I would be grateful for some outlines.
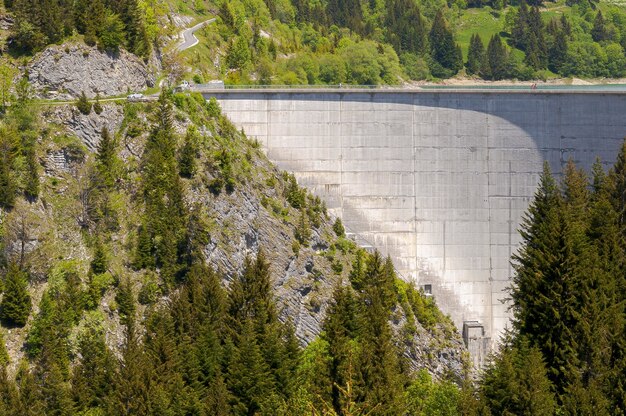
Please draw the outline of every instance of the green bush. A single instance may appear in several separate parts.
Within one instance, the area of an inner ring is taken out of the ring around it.
[[[337,218],[334,223],[333,226],[333,230],[338,237],[345,237],[345,229],[340,218]]]
[[[113,285],[115,281],[114,277],[108,272],[101,274],[95,274],[91,273],[89,277],[89,283],[87,291],[86,302],[86,308],[91,310],[96,309],[100,302],[107,289]]]
[[[100,102],[100,97],[99,93],[96,95],[95,102],[93,105],[93,109],[96,114],[99,115],[102,113],[103,109],[103,108]]]
[[[141,288],[138,295],[138,302],[144,305],[154,304],[158,299],[161,293],[157,280],[156,276],[153,272],[148,272],[145,277]]]
[[[76,103],[76,107],[81,113],[85,115],[89,115],[91,111],[92,107],[92,105],[88,100],[86,96],[84,91],[83,91],[80,96]]]

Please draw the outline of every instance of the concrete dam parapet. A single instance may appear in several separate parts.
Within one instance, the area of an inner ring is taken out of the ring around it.
[[[532,199],[545,160],[557,174],[570,157],[587,170],[598,156],[607,167],[613,163],[626,133],[626,92],[530,92],[363,90],[311,91],[273,90],[224,90],[204,93],[206,97],[216,96],[227,116],[250,136],[260,140],[270,159],[286,170],[294,172],[300,183],[325,200],[331,213],[341,218],[347,229],[359,236],[359,243],[372,246],[393,258],[400,274],[431,292],[444,312],[449,313],[458,327],[481,325],[486,338],[497,339],[509,322],[506,288],[513,273],[510,259],[521,241],[517,231],[523,215]]]

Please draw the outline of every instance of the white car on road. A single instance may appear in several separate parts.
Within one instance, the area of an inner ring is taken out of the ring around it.
[[[139,101],[143,100],[144,96],[143,94],[139,93],[134,93],[127,96],[127,98],[128,101]]]

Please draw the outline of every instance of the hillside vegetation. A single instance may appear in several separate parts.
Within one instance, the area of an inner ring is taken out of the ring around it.
[[[438,310],[432,298],[396,278],[391,260],[359,249],[346,235],[341,221],[329,219],[323,203],[300,188],[292,175],[279,172],[261,153],[258,143],[249,140],[223,116],[215,99],[207,103],[201,96],[163,93],[157,103],[92,104],[80,99],[79,106],[38,108],[24,82],[19,96],[5,111],[0,122],[0,270],[1,276],[0,323],[0,414],[116,415],[261,414],[341,414],[358,409],[376,414],[398,414],[444,402],[456,408],[465,362],[462,345],[451,321]],[[84,118],[116,129],[102,127],[97,141],[81,141]],[[425,391],[437,392],[435,396],[422,397]]]
[[[446,2],[435,0],[334,0],[322,1],[300,0],[170,1],[106,0],[69,2],[58,0],[11,0],[4,3],[15,17],[9,45],[16,52],[36,52],[46,45],[79,35],[89,44],[97,44],[100,48],[113,51],[123,47],[147,59],[153,51],[165,49],[178,29],[173,25],[172,14],[183,14],[198,22],[214,16],[219,19],[200,33],[203,45],[184,53],[187,63],[191,65],[197,82],[222,77],[232,84],[361,84],[365,85],[396,84],[412,80],[448,78],[461,73],[490,80],[562,77],[626,77],[626,11],[620,4],[585,0],[529,1],[481,0]],[[167,56],[165,67],[177,71],[180,66],[175,56]]]

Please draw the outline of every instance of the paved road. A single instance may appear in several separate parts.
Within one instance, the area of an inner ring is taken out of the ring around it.
[[[194,33],[206,25],[212,23],[217,19],[213,18],[202,22],[190,28],[184,30],[181,34],[183,41],[177,48],[178,51],[183,51],[192,47],[198,44],[199,40],[196,37]]]

